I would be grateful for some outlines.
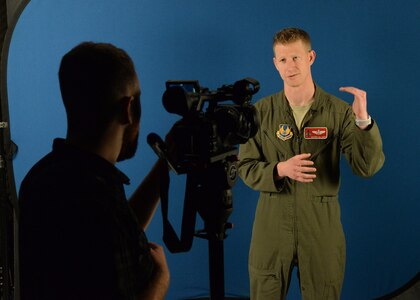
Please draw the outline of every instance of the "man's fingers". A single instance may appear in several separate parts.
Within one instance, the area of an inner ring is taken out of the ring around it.
[[[294,157],[299,160],[303,160],[310,157],[312,155],[309,153],[302,153],[304,154],[299,154]]]
[[[299,161],[298,165],[301,166],[311,166],[315,163],[313,161],[309,160],[303,160]]]
[[[299,167],[296,171],[296,172],[292,179],[293,179],[300,182],[306,183],[313,182],[313,181],[316,177],[316,174],[313,173],[316,172],[316,168],[306,167]]]
[[[164,249],[163,248],[162,246],[158,244],[153,242],[150,242],[148,243],[151,250],[160,251],[160,249]]]
[[[356,88],[352,87],[340,87],[339,90],[343,92],[347,92],[352,94],[356,94],[357,90]]]
[[[157,243],[151,242],[149,241],[148,243],[151,249],[152,248],[157,248],[159,245]]]
[[[316,177],[315,172],[317,171],[316,168],[312,167],[314,164],[314,162],[310,160],[311,154],[309,153],[302,153],[304,154],[299,154],[291,158],[285,162],[279,162],[277,166],[277,170],[278,176],[282,177],[286,176],[294,180],[301,182],[312,182]]]
[[[316,177],[316,175],[312,174],[302,174],[302,175],[295,178],[295,180],[300,182],[307,183],[313,182]]]
[[[366,92],[365,91],[351,86],[346,86],[348,87],[340,87],[339,90],[343,92],[347,92],[352,94],[356,96],[356,95],[361,96],[365,96],[366,94]]]
[[[301,167],[300,170],[300,172],[305,173],[312,173],[316,172],[316,168],[310,167]]]
[[[300,172],[298,175],[298,177],[308,178],[312,178],[312,179],[316,178],[316,174],[312,173]]]
[[[295,156],[294,158],[295,160],[295,164],[299,166],[303,166],[312,165],[314,164],[313,161],[307,159],[312,155],[309,153],[303,153],[305,154],[300,154]]]

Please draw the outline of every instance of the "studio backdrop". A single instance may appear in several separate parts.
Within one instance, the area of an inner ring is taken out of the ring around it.
[[[166,80],[199,80],[200,84],[211,89],[248,77],[256,78],[262,86],[252,102],[282,89],[282,82],[272,63],[272,38],[275,32],[285,27],[301,27],[310,33],[317,58],[312,68],[315,81],[327,91],[351,103],[354,98],[338,91],[339,87],[351,85],[367,91],[368,111],[377,122],[381,131],[386,159],[383,169],[371,179],[361,179],[352,174],[347,164],[343,159],[340,199],[347,246],[347,261],[342,300],[373,299],[397,289],[420,271],[420,207],[418,161],[420,150],[419,122],[420,106],[419,84],[420,76],[420,2],[415,0],[396,1],[329,0],[267,1],[237,0],[181,0],[177,1],[155,0],[31,0],[23,11],[13,32],[7,55],[7,70],[0,76],[7,76],[7,93],[11,138],[20,148],[13,165],[17,190],[31,166],[51,149],[53,138],[66,136],[66,118],[60,95],[57,73],[61,57],[73,47],[83,41],[108,42],[126,50],[133,59],[140,79],[143,111],[138,153],[134,158],[117,166],[130,177],[132,184],[125,189],[128,196],[148,172],[157,157],[146,142],[147,135],[152,131],[163,137],[180,116],[168,113],[161,104]],[[249,296],[247,260],[253,221],[258,195],[238,180],[233,189],[233,212],[229,219],[234,225],[224,243],[226,296]],[[166,299],[180,299],[205,296],[209,294],[208,241],[195,238],[191,251],[178,254],[166,252],[171,274],[171,286]],[[180,229],[186,176],[172,174],[169,195],[169,218],[176,229]],[[162,244],[162,221],[159,211],[146,232],[150,240]],[[299,299],[298,282],[294,275],[288,299]],[[199,218],[195,228],[203,227],[203,222]]]

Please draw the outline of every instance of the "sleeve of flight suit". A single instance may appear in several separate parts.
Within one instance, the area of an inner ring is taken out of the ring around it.
[[[256,191],[265,192],[278,192],[282,190],[286,179],[274,180],[274,175],[276,171],[276,166],[278,162],[276,149],[267,147],[263,150],[264,135],[262,131],[266,130],[275,132],[275,129],[268,128],[269,125],[265,121],[265,108],[263,102],[255,104],[257,109],[260,122],[260,128],[254,138],[249,139],[247,143],[240,145],[239,152],[239,160],[238,165],[239,171],[239,175],[245,183],[247,185]]]
[[[238,168],[239,166],[239,175],[245,183],[254,190],[266,192],[277,192],[282,189],[284,180],[278,181],[274,181],[274,174],[277,162],[266,162],[260,153],[260,151],[255,139],[251,139],[247,143],[240,146]]]
[[[345,156],[355,174],[362,177],[370,177],[380,170],[384,163],[385,158],[382,147],[382,141],[378,126],[372,118],[372,124],[365,130],[360,129],[355,123],[355,119],[351,108],[350,106],[346,113],[343,126],[343,132],[341,142],[341,150]]]

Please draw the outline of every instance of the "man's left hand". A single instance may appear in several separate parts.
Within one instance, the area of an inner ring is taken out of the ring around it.
[[[350,93],[354,95],[354,101],[352,105],[352,108],[355,115],[356,119],[365,120],[367,120],[369,116],[367,110],[367,99],[366,95],[367,93],[363,90],[353,87],[342,87],[338,90]]]

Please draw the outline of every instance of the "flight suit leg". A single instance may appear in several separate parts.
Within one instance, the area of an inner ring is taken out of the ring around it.
[[[274,300],[285,299],[287,291],[289,287],[291,275],[294,265],[296,251],[294,245],[294,218],[293,199],[284,197],[280,201],[278,196],[267,193],[262,193],[259,201],[257,207],[252,236],[249,257],[250,292],[252,300]]]
[[[297,250],[298,254],[298,262],[300,277],[300,287],[303,300],[339,300],[344,276],[346,255],[344,234],[340,220],[340,214],[338,200],[336,196],[325,196],[312,198],[312,208],[309,204],[311,214],[306,214],[305,224],[300,224],[298,244]]]

